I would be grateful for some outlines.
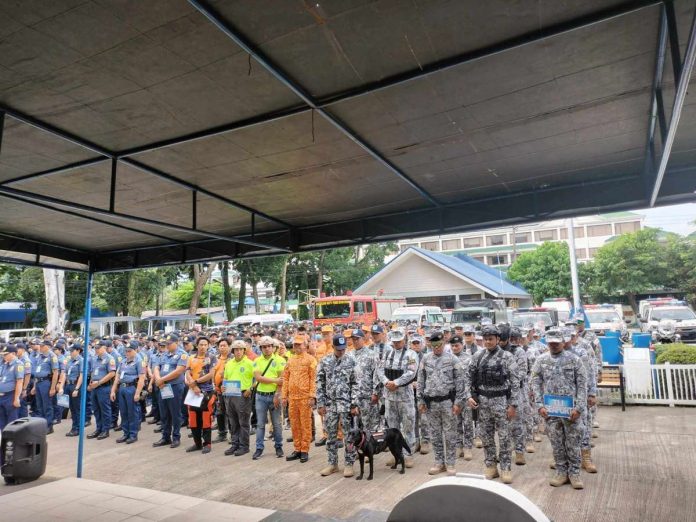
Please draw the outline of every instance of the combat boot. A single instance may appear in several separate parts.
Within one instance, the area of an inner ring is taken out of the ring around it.
[[[440,473],[445,472],[447,469],[444,464],[440,465],[435,465],[429,469],[428,474],[431,475],[436,475]]]
[[[416,442],[416,443],[413,449],[413,452],[416,453],[420,451],[421,446],[420,442]]]
[[[557,473],[553,476],[549,482],[550,485],[554,487],[559,487],[569,482],[568,476]]]
[[[600,426],[598,420],[594,419],[593,420],[592,427],[596,429],[600,428]]]
[[[454,466],[447,466],[446,469],[447,475],[452,476],[456,476],[456,470]]]
[[[425,455],[429,453],[430,453],[430,443],[426,441],[425,441],[421,443],[420,452],[420,454]]]
[[[581,480],[579,476],[570,476],[569,478],[571,485],[573,489],[584,489],[584,485]]]
[[[592,461],[591,454],[591,450],[582,450],[582,469],[589,473],[597,473],[597,469]]]
[[[329,465],[321,470],[320,472],[321,476],[328,476],[336,472],[338,472],[338,465],[334,464],[335,465]]]
[[[395,458],[392,456],[390,456],[386,462],[386,466],[389,467],[393,466],[395,463]]]
[[[552,460],[549,465],[549,468],[553,470],[557,469],[556,468],[556,465],[555,460]]]
[[[595,438],[593,439],[599,438],[598,433],[596,431],[592,431],[591,438]]]
[[[404,458],[404,464],[406,468],[413,468],[414,464],[414,462],[413,457],[409,456],[408,456]]]
[[[535,433],[533,437],[534,442],[538,442],[538,443],[542,442],[542,438],[540,434],[539,433]]]
[[[353,464],[346,464],[344,467],[343,474],[344,478],[349,478],[354,476]]]
[[[486,467],[485,474],[485,478],[489,480],[492,480],[498,477],[499,477],[497,466],[493,465],[495,466]]]
[[[501,479],[502,483],[507,484],[511,484],[512,482],[512,474],[511,470],[501,470]]]
[[[525,456],[523,452],[515,452],[515,464],[518,465],[525,465],[526,463]]]
[[[465,461],[471,461],[473,457],[471,449],[465,449],[463,457]]]
[[[457,452],[457,456],[459,457],[463,457],[465,451],[463,447],[459,447]]]
[[[536,450],[534,444],[531,442],[530,442],[526,444],[525,451],[528,453],[535,453]]]
[[[477,448],[482,448],[483,446],[482,441],[479,437],[475,437],[474,440],[474,446]]]

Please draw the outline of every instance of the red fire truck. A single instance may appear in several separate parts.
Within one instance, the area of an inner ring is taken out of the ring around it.
[[[310,314],[315,326],[326,324],[348,324],[353,323],[372,324],[376,319],[390,320],[394,309],[406,306],[406,299],[402,297],[394,297],[359,295],[354,295],[349,292],[345,295],[337,296],[324,296],[312,299],[310,303]]]

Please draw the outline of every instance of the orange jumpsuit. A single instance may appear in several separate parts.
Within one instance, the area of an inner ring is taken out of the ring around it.
[[[282,398],[288,401],[288,408],[294,447],[297,452],[308,453],[312,434],[312,407],[309,399],[316,399],[316,370],[317,364],[316,359],[307,353],[303,353],[289,358],[283,374]]]

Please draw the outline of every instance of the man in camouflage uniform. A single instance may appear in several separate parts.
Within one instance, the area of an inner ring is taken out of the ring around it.
[[[379,431],[382,423],[382,416],[385,408],[384,399],[384,389],[383,385],[379,380],[377,374],[377,369],[381,365],[388,350],[389,345],[384,340],[384,329],[378,324],[373,324],[370,331],[372,342],[371,346],[374,356],[374,368],[372,376],[372,391],[371,404],[373,404],[377,413],[375,418],[372,419],[372,426],[368,426],[373,431]]]
[[[583,364],[587,378],[587,406],[584,410],[582,420],[584,425],[584,429],[581,443],[582,467],[589,473],[597,473],[596,467],[592,460],[591,453],[591,421],[589,412],[592,405],[596,403],[596,398],[597,392],[594,354],[589,351],[593,349],[589,345],[578,338],[575,331],[572,326],[564,330],[564,349],[569,351],[578,357]]]
[[[516,363],[513,356],[499,347],[499,331],[494,325],[487,325],[481,328],[485,350],[479,350],[474,356],[469,369],[470,392],[469,407],[479,410],[479,427],[484,449],[484,456],[486,468],[485,475],[488,480],[501,476],[502,482],[508,484],[512,482],[510,421],[515,417],[519,392],[519,383]],[[500,476],[496,464],[496,453],[495,434],[497,430],[500,447],[498,454],[501,470]]]
[[[385,354],[383,361],[378,367],[375,374],[379,383],[384,386],[385,415],[387,427],[400,429],[410,448],[415,448],[415,400],[411,384],[416,377],[416,354],[411,350],[405,347],[405,332],[401,329],[389,331],[388,338],[391,344]],[[410,456],[405,458],[405,466],[409,468],[413,466],[413,458]],[[386,463],[389,467],[394,464],[393,457]]]
[[[575,316],[575,325],[578,341],[579,342],[585,343],[585,347],[589,354],[593,356],[594,369],[596,382],[601,382],[602,354],[601,345],[597,336],[593,331],[585,329],[585,320],[584,315],[580,314]],[[596,438],[597,434],[591,432],[592,428],[600,428],[596,418],[597,410],[597,403],[595,399],[592,405],[589,409],[588,414],[588,427],[592,438]]]
[[[430,431],[433,435],[432,441],[435,460],[435,464],[429,471],[430,476],[446,471],[449,476],[455,474],[457,428],[454,423],[461,420],[461,414],[466,395],[468,377],[461,361],[454,353],[444,351],[444,340],[442,332],[435,332],[430,336],[431,351],[424,356],[419,366],[417,381],[417,393],[418,407],[421,413],[427,413]],[[461,349],[461,338],[454,336],[451,341],[457,341]]]
[[[520,347],[524,350],[527,361],[527,373],[525,391],[523,396],[525,405],[525,451],[533,454],[536,450],[534,446],[534,435],[538,428],[538,414],[535,410],[533,396],[530,383],[531,375],[531,371],[538,355],[537,351],[529,345],[529,331],[525,328],[521,329]]]
[[[430,435],[427,414],[420,413],[419,409],[416,409],[415,433],[416,439],[416,445],[412,449],[414,453],[418,451],[422,454],[428,454],[430,451]],[[421,336],[414,332],[409,338],[409,345],[411,349],[416,355],[416,366],[419,367],[422,360],[425,355],[425,351],[424,340]],[[416,397],[417,391],[417,382],[413,381],[412,385],[414,392],[414,397]]]
[[[472,415],[472,410],[465,404],[462,410],[455,420],[457,429],[457,440],[458,456],[463,457],[465,461],[470,461],[473,457],[472,452],[474,437],[474,427]],[[470,365],[472,358],[471,352],[465,348],[464,340],[457,334],[450,339],[450,344],[453,355],[459,359],[467,379]]]
[[[345,337],[341,334],[333,336],[332,342],[334,350],[333,354],[325,355],[321,360],[317,369],[316,380],[316,395],[319,414],[323,416],[327,433],[327,449],[329,465],[320,472],[322,476],[327,476],[338,471],[338,423],[342,421],[343,433],[350,433],[352,415],[357,415],[358,388],[355,371],[356,363],[355,358],[345,354],[347,343]],[[345,458],[344,477],[353,477],[353,466],[356,456],[355,450],[349,451],[347,444],[345,450]]]
[[[552,446],[556,471],[549,483],[556,488],[570,481],[573,488],[582,489],[583,485],[580,479],[580,448],[583,431],[583,410],[587,408],[587,377],[581,360],[572,353],[563,349],[563,335],[558,329],[547,331],[546,338],[550,351],[538,357],[532,372],[532,386],[534,391],[535,405],[541,416],[546,419],[547,433]],[[561,417],[550,417],[544,402],[544,394],[568,396],[574,400],[569,419]]]
[[[358,388],[358,405],[363,423],[370,431],[376,431],[379,424],[379,406],[371,401],[373,393],[373,379],[375,367],[375,357],[373,349],[365,345],[365,335],[361,329],[356,328],[352,330],[351,337],[354,349],[351,353],[356,362],[355,371]]]
[[[520,345],[521,335],[519,328],[515,327],[510,328],[507,324],[499,325],[500,337],[500,347],[511,354],[515,358],[517,370],[517,377],[519,381],[519,394],[517,398],[518,407],[514,418],[511,424],[511,432],[513,439],[516,465],[525,465],[526,463],[524,452],[526,439],[526,419],[531,415],[531,408],[528,407],[528,388],[527,384],[528,374],[528,367],[526,353]]]

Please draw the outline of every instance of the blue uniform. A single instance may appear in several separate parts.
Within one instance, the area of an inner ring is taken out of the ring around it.
[[[173,397],[161,400],[162,438],[167,441],[180,440],[181,416],[184,388],[184,371],[176,379],[166,382],[165,385],[170,385],[173,393]],[[158,365],[160,377],[164,377],[173,372],[180,366],[186,367],[188,358],[187,354],[181,347],[172,353],[167,351],[160,356]]]
[[[145,361],[137,355],[132,360],[124,359],[121,363],[118,370],[119,380],[119,385],[117,393],[117,398],[121,414],[121,424],[124,436],[128,439],[136,439],[140,426],[140,405],[134,399],[139,377],[145,373],[146,367]]]
[[[0,365],[0,431],[4,429],[7,424],[19,418],[19,407],[15,407],[14,403],[16,384],[19,381],[23,381],[25,369],[21,360],[16,359],[8,363],[3,361]]]
[[[59,364],[57,356],[51,352],[44,354],[39,352],[35,359],[35,381],[37,414],[46,420],[49,430],[51,430],[54,418],[53,402],[50,393],[53,372],[59,370]]]
[[[82,368],[84,359],[80,354],[75,358],[71,358],[67,361],[66,378],[66,383],[64,389],[65,394],[69,397],[70,410],[71,414],[72,426],[71,431],[75,433],[79,431],[80,400],[79,391],[77,387],[77,382],[82,372]],[[88,409],[86,413],[86,422],[90,422],[91,413]],[[73,398],[73,393],[76,389],[78,392],[77,396]]]
[[[96,432],[101,433],[108,433],[112,422],[111,418],[110,381],[95,388],[91,391],[96,425]],[[90,369],[90,378],[93,383],[97,382],[102,379],[110,372],[115,372],[116,368],[116,363],[113,357],[106,352],[102,357],[96,356],[91,360]]]
[[[159,388],[153,384],[151,402],[152,400],[152,408],[151,412],[154,421],[158,423],[161,419],[162,406]],[[149,366],[153,374],[155,367],[158,367],[161,360],[162,353],[159,352],[157,348],[153,348],[149,356]]]
[[[30,355],[25,351],[23,355],[19,358],[24,366],[25,376],[30,375],[30,383],[31,381],[31,376],[33,372],[33,365],[31,361]],[[20,402],[19,417],[28,417],[28,401],[29,397],[21,397]]]
[[[64,408],[57,404],[57,394],[53,396],[52,401],[54,413],[54,419],[53,423],[57,424],[61,422]],[[66,373],[67,364],[67,360],[66,356],[62,354],[58,354],[59,371],[62,375]],[[59,378],[60,381],[60,375]]]
[[[117,396],[116,401],[111,401],[111,427],[114,428],[118,425],[119,411],[119,402]],[[114,360],[116,364],[116,368],[119,368],[121,363],[125,358],[118,350],[114,348],[111,352],[107,352]]]

